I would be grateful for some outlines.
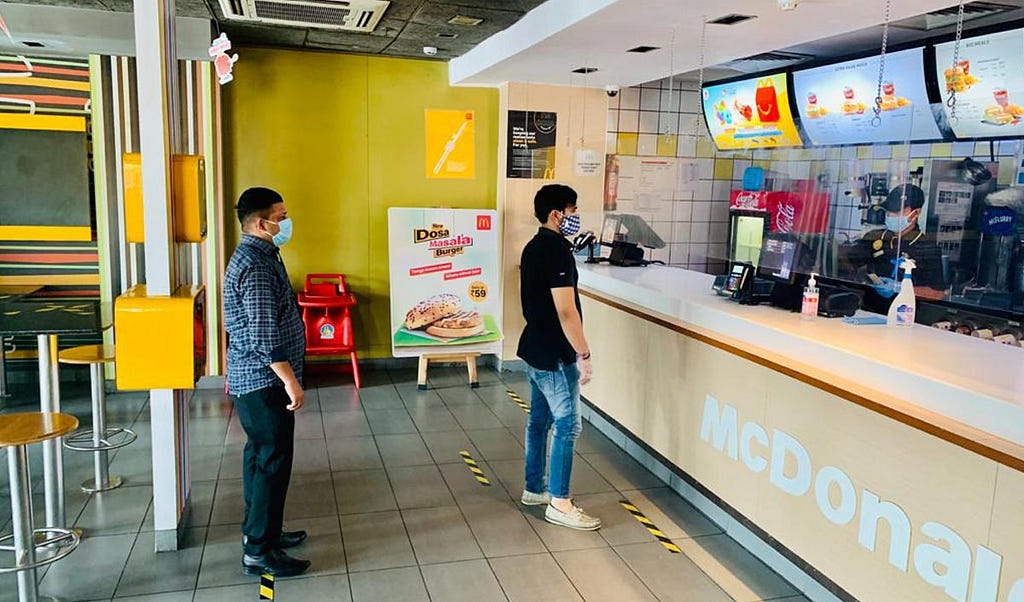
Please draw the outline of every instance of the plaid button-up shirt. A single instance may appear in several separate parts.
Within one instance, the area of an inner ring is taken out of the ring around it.
[[[305,349],[304,326],[286,270],[276,247],[271,243],[249,234],[244,234],[226,269],[224,285],[224,305],[225,325],[228,335],[227,361],[229,391],[234,395],[241,395],[262,389],[283,384],[270,367],[271,363],[288,361],[301,384]]]

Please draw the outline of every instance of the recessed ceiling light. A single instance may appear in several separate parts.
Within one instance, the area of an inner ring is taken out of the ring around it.
[[[732,13],[706,22],[709,24],[728,25],[733,25],[756,18],[756,16],[750,15],[745,15]]]
[[[598,69],[593,67],[581,67],[573,70],[572,69],[572,73],[583,74],[589,74],[598,71]]]
[[[21,43],[25,46],[35,48],[41,48],[46,46],[42,43],[37,41],[22,41]]]
[[[483,18],[479,18],[457,15],[447,21],[449,24],[465,26],[476,26],[483,22]]]
[[[436,36],[437,38],[448,39],[454,39],[458,37],[458,33],[451,33],[443,32],[441,33],[437,33]]]
[[[641,45],[631,49],[627,50],[627,52],[636,53],[646,53],[660,49],[660,47],[649,46],[645,45]]]

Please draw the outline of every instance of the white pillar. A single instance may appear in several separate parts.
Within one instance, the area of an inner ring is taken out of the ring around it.
[[[174,0],[134,0],[134,13],[139,115],[139,142],[142,159],[142,176],[144,229],[145,275],[148,296],[169,296],[176,284],[170,188],[170,159],[177,120],[175,113],[176,57],[174,30]],[[188,407],[181,392],[170,390],[153,390],[150,394],[151,426],[152,430],[153,508],[156,552],[178,550],[181,528],[187,513],[190,491],[187,420]]]

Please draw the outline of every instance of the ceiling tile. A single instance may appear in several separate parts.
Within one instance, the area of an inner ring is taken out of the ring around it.
[[[424,2],[424,0],[390,0],[390,4],[385,13],[385,18],[396,18],[404,21],[408,20],[412,15]]]
[[[241,43],[253,45],[286,46],[300,47],[304,44],[307,34],[307,30],[303,29],[278,26],[268,27],[254,26],[233,21],[226,21],[221,24],[221,29],[227,32],[233,43]]]
[[[423,6],[412,18],[411,22],[447,28],[457,32],[469,30],[485,30],[495,33],[508,27],[517,21],[523,16],[523,12],[480,8],[471,8],[444,3],[432,2]],[[448,24],[448,20],[457,15],[480,18],[484,21],[476,26],[460,26]]]
[[[523,12],[527,12],[543,3],[546,0],[444,0],[443,3],[468,7],[488,8]],[[437,3],[435,0],[428,3],[432,4]]]
[[[54,6],[91,9],[106,10],[107,8],[103,3],[98,0],[16,0],[12,1],[8,0],[0,0],[0,5],[5,3]]]
[[[395,32],[391,35],[364,34],[347,32],[323,30],[310,30],[304,45],[308,47],[363,53],[378,53],[385,48],[393,41]]]
[[[400,39],[395,41],[385,50],[381,54],[392,56],[399,56],[413,58],[443,60],[447,60],[460,55],[468,51],[468,48],[455,50],[450,46],[447,48],[438,47],[438,53],[434,56],[428,56],[423,54],[422,49],[423,45],[412,42],[407,42]]]

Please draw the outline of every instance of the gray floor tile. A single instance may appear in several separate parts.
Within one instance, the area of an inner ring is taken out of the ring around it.
[[[722,529],[672,490],[667,488],[638,491],[624,491],[623,496],[639,509],[663,532],[669,537],[674,539],[691,538],[722,533]]]
[[[741,602],[748,602],[797,595],[799,592],[755,557],[725,534],[675,541],[685,554],[706,574],[722,587],[730,596]]]
[[[363,470],[383,467],[383,463],[375,441],[373,437],[345,437],[347,438],[332,439],[327,442],[328,452],[333,472],[348,470]]]
[[[138,596],[118,597],[114,600],[126,602],[193,602],[194,590],[191,588],[186,591],[182,591],[165,593]]]
[[[230,445],[235,444],[245,444],[247,437],[239,421],[237,414],[233,414],[229,422],[225,443]]]
[[[244,444],[233,444],[224,446],[219,477],[220,480],[227,479],[241,479],[243,476],[243,466],[242,468],[244,449]]]
[[[730,602],[733,600],[720,587],[683,554],[672,554],[659,543],[653,542],[616,547],[618,554],[660,600],[676,602]]]
[[[452,413],[463,429],[469,430],[480,429],[492,429],[501,428],[503,425],[489,408],[481,403],[474,405],[454,405],[450,407]]]
[[[331,465],[329,461],[328,450],[325,440],[307,440],[295,444],[292,474],[327,474],[331,472]]]
[[[547,551],[545,547],[518,507],[518,502],[508,501],[465,505],[461,507],[463,514],[486,557],[490,558],[494,557],[542,553]]]
[[[186,530],[183,542],[184,548],[172,553],[156,553],[154,549],[154,537],[152,532],[141,533],[136,540],[127,564],[118,584],[116,592],[117,597],[143,595],[186,590],[190,592],[195,589],[206,535],[206,528]]]
[[[447,407],[443,406],[436,407],[413,407],[409,408],[409,412],[416,427],[422,433],[446,431],[461,431],[461,427]]]
[[[422,409],[434,407],[444,407],[445,405],[443,401],[436,391],[426,390],[419,390],[414,377],[411,382],[396,385],[396,388],[401,398],[408,409]]]
[[[400,567],[416,566],[416,560],[402,517],[398,512],[381,512],[366,514],[354,514],[342,516],[341,521],[348,567],[350,573]]]
[[[522,457],[518,459],[494,461],[487,462],[493,472],[493,475],[497,477],[501,484],[514,499],[519,499],[523,491],[525,479],[524,470],[524,461]]]
[[[394,510],[398,508],[387,473],[382,469],[360,471],[346,471],[333,473],[338,511],[341,515]]]
[[[571,600],[582,600],[574,586],[550,554],[540,554],[525,556],[496,558],[489,561],[493,571],[508,598],[512,602],[567,602]]]
[[[305,407],[295,415],[295,434],[294,436],[296,440],[316,439],[325,439],[325,432],[321,413],[312,411]]]
[[[452,563],[424,566],[421,569],[431,599],[447,602],[490,602],[507,600],[486,560],[470,560]]]
[[[75,524],[89,536],[136,534],[140,530],[152,497],[152,487],[122,487],[114,490],[93,494]]]
[[[473,389],[462,383],[457,383],[456,385],[437,389],[438,394],[448,407],[454,409],[455,407],[469,405],[484,406],[483,402]]]
[[[347,567],[339,520],[336,514],[328,517],[297,520],[286,520],[285,529],[290,531],[297,530],[305,530],[308,534],[308,538],[299,546],[287,551],[289,555],[311,561],[310,569],[302,577],[315,577],[347,573]]]
[[[462,461],[459,452],[464,450],[469,452],[478,461],[483,459],[467,435],[461,430],[447,432],[423,432],[422,437],[431,455],[436,463],[442,464]]]
[[[575,500],[587,513],[602,519],[602,527],[598,532],[611,546],[656,541],[649,531],[625,509],[619,503],[623,498],[618,492],[578,495]]]
[[[507,393],[508,388],[501,384],[482,386],[474,392],[482,401],[493,409],[498,406],[507,405],[518,408],[509,397]]]
[[[572,468],[570,483],[571,495],[580,495],[609,492],[613,492],[617,489],[587,462],[579,456],[575,456]]]
[[[465,463],[461,462],[457,464],[444,464],[437,466],[457,503],[461,506],[469,504],[493,502],[506,503],[511,501],[510,495],[504,488],[487,463],[478,462],[478,466],[490,482],[490,486],[481,485]]]
[[[339,385],[335,386],[318,387],[318,395],[322,412],[326,414],[341,411],[352,411],[361,409],[358,390],[353,385]]]
[[[415,433],[409,434],[387,435],[379,435],[375,437],[378,449],[385,466],[389,468],[395,467],[427,465],[434,463],[420,435]]]
[[[514,433],[522,433],[525,429],[529,415],[525,412],[517,405],[508,400],[508,403],[503,403],[489,407],[501,424]]]
[[[362,410],[347,410],[322,414],[322,418],[326,437],[329,440],[338,438],[368,436],[373,434]]]
[[[663,487],[664,483],[649,471],[620,449],[612,452],[587,454],[582,457],[610,483],[620,491]]]
[[[190,416],[189,425],[189,439],[191,444],[195,446],[221,446],[225,443],[228,425],[228,419],[223,417],[211,418],[198,418]]]
[[[650,591],[612,549],[596,549],[559,552],[553,554],[555,559],[586,600],[645,601],[657,600]]]
[[[304,600],[311,602],[326,601],[347,602],[351,600],[349,578],[345,575],[334,575],[322,577],[307,577],[305,574],[302,578],[282,580],[276,583],[275,592],[275,599],[282,600]]]
[[[117,475],[122,477],[126,485],[152,485],[152,454],[150,450],[144,449],[133,450],[130,446],[119,450],[110,463],[109,470],[110,475]],[[34,470],[32,474],[42,474]]]
[[[331,475],[326,471],[321,474],[293,474],[290,481],[285,508],[285,520],[292,520],[336,516],[337,508],[334,496],[334,490]]]
[[[258,590],[258,579],[242,573],[241,566],[242,547],[241,542],[242,535],[240,525],[216,525],[208,528],[207,539],[201,562],[198,584],[198,588],[205,588],[244,584],[250,587],[250,596],[256,597]],[[206,598],[212,600],[217,598]]]
[[[401,511],[419,564],[430,564],[482,558],[483,554],[458,507],[447,507],[443,508],[425,508]]]
[[[364,410],[377,410],[404,409],[404,404],[397,391],[394,386],[390,384],[376,386],[364,387],[359,391],[359,396]]]
[[[452,506],[456,504],[436,466],[404,467],[391,468],[387,470],[399,509],[424,508],[430,508],[442,506]]]
[[[584,424],[581,434],[576,443],[575,452],[582,454],[617,452],[622,450],[614,442],[590,424]]]
[[[404,409],[395,409],[391,410],[366,410],[365,413],[370,425],[371,429],[375,435],[412,433],[417,432],[415,426],[410,417],[408,412]]]
[[[352,574],[350,578],[352,591],[352,598],[354,602],[378,602],[384,600],[399,600],[406,602],[429,601],[422,577],[418,568],[413,567]]]
[[[544,517],[545,511],[545,506],[523,508],[523,513],[527,520],[550,552],[559,551],[589,549],[608,547],[606,540],[601,536],[599,531],[580,531],[552,524],[546,521]]]
[[[117,581],[109,577],[113,574],[119,574],[127,562],[132,543],[135,539],[135,534],[124,535],[101,536],[84,538],[76,550],[66,558],[50,566],[40,584],[41,595],[55,596],[70,600],[82,600],[109,599],[113,596]]]
[[[199,446],[193,445],[190,449],[190,472],[192,480],[197,481],[211,481],[216,480],[219,476],[220,466],[224,449],[224,444],[214,446]]]
[[[498,460],[521,459],[524,453],[523,445],[505,428],[477,430],[465,431],[481,454],[481,458],[490,462]]]
[[[243,519],[244,504],[243,495],[243,481],[239,479],[218,481],[210,520],[210,525],[217,525],[241,523]]]
[[[259,582],[253,577],[248,577],[249,583],[238,585],[205,588],[196,590],[195,595],[194,602],[250,602],[259,598]]]
[[[187,526],[191,528],[206,527],[210,524],[215,491],[217,482],[213,481],[192,482],[191,495],[191,508]],[[152,503],[150,505],[147,514],[142,526],[142,531],[153,531]]]

